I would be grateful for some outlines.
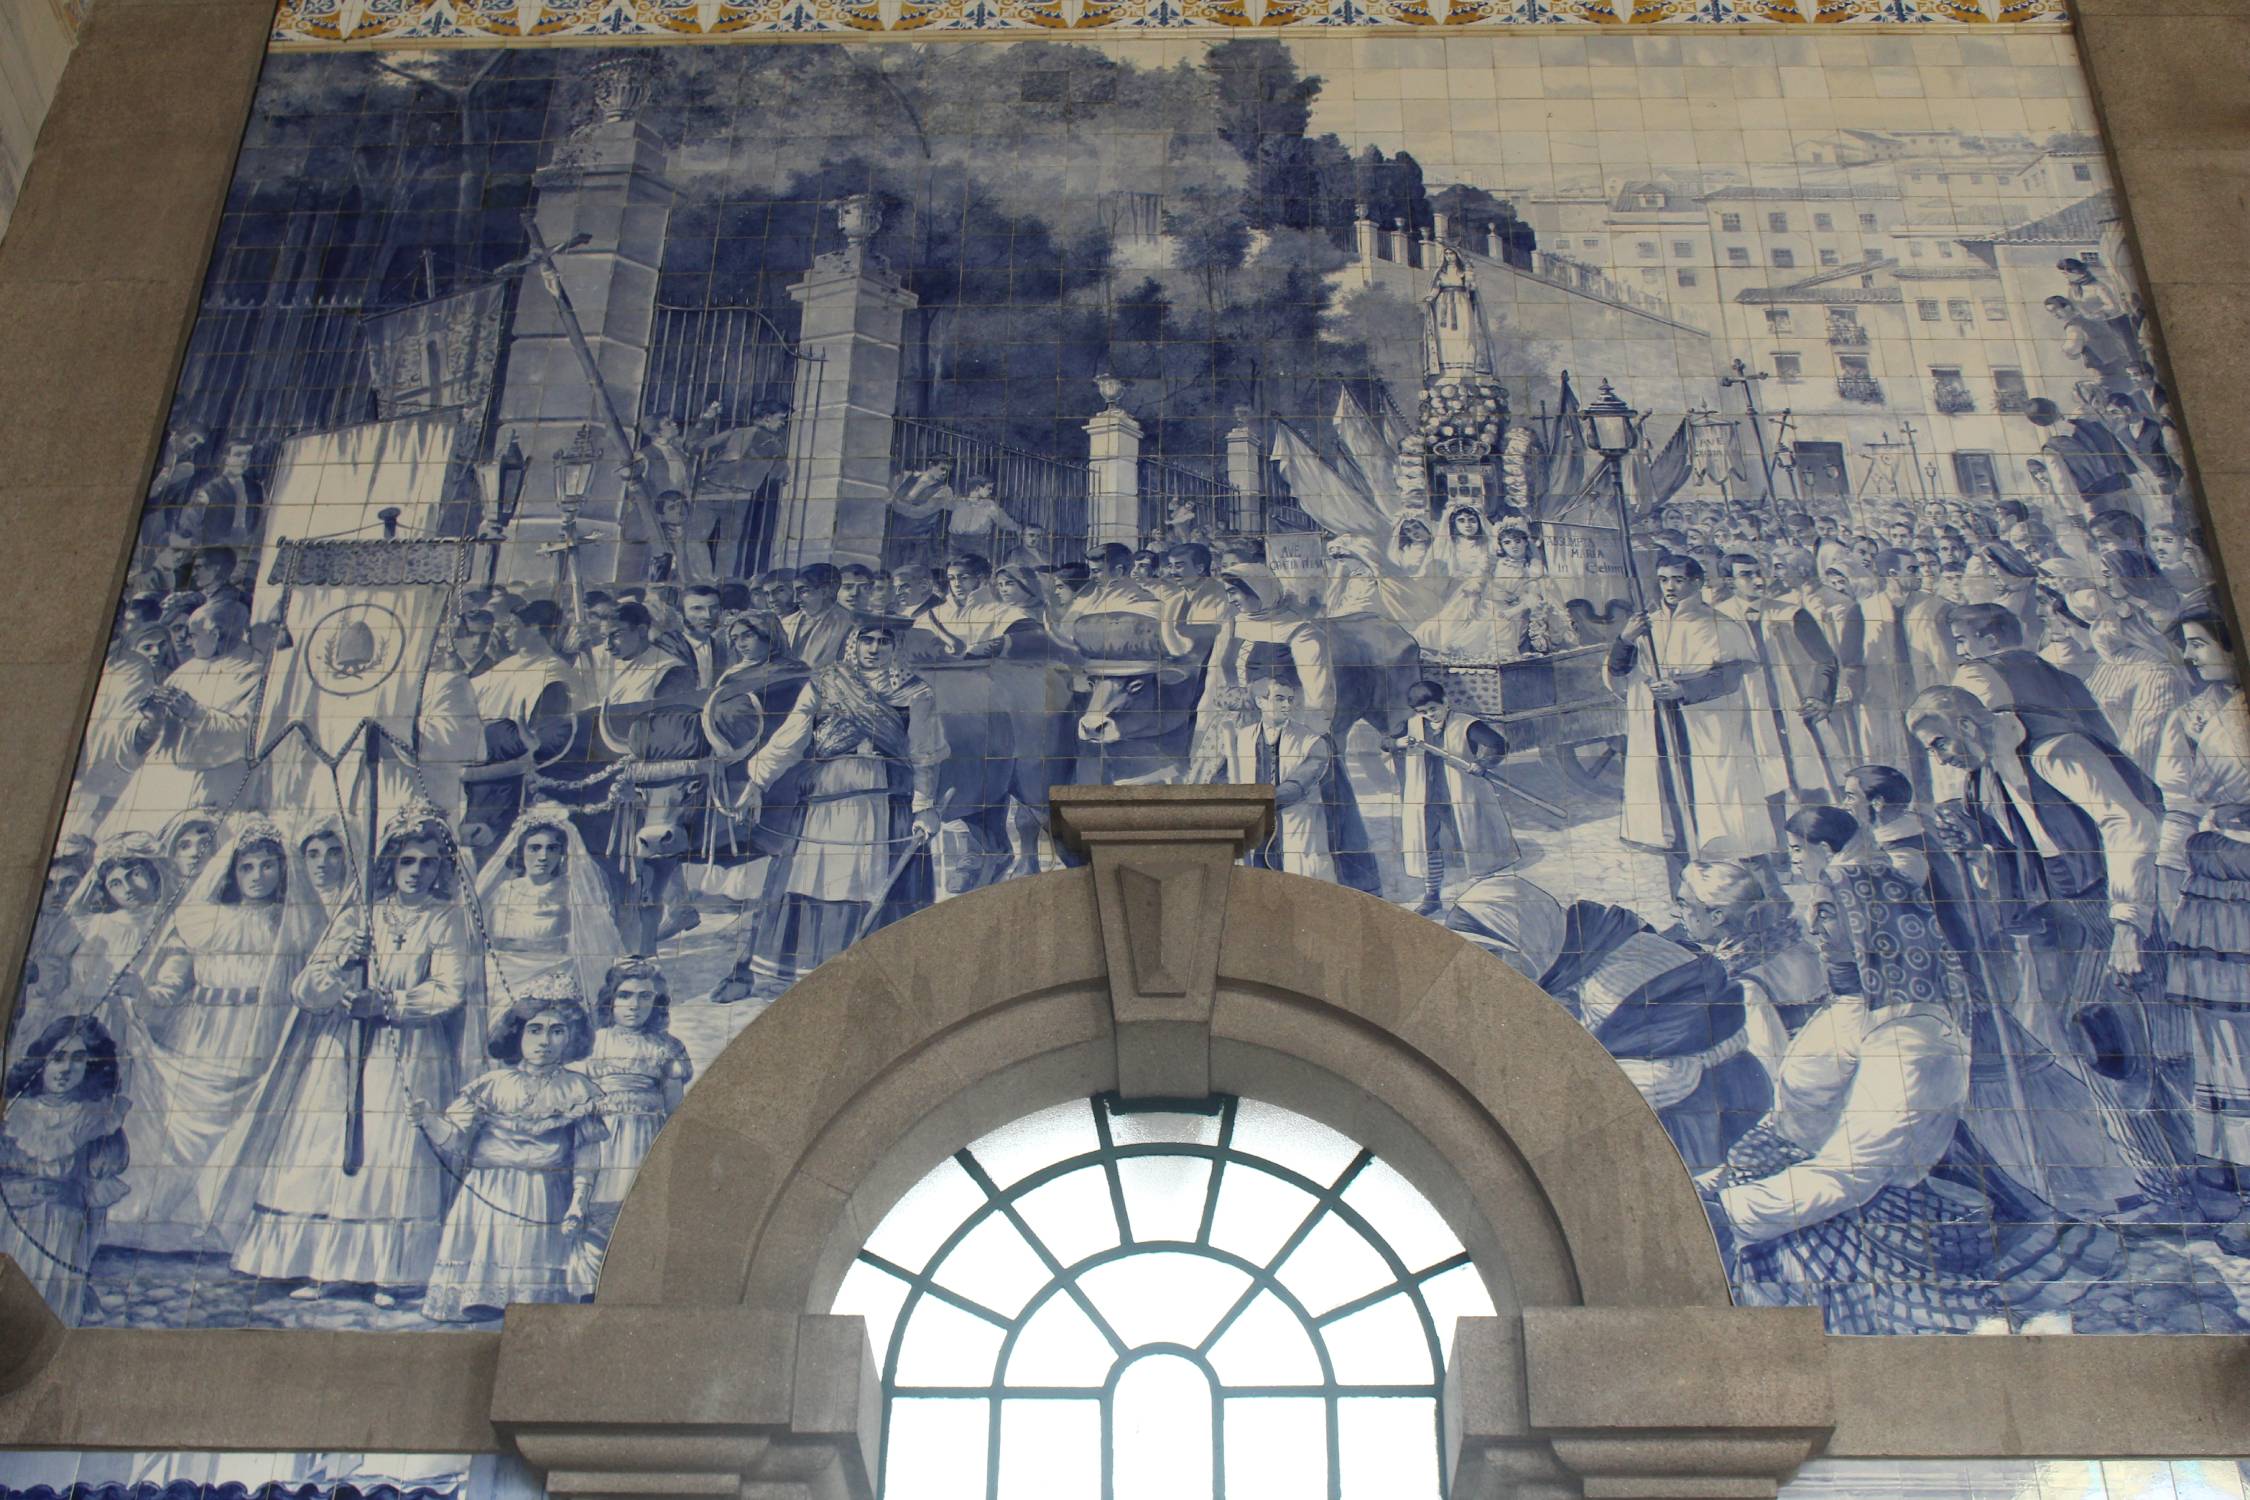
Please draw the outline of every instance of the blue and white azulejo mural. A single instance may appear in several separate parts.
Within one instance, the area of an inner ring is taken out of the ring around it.
[[[1557,35],[314,52],[270,59],[228,203],[21,989],[0,1124],[0,1241],[68,1319],[107,1326],[474,1326],[510,1302],[588,1297],[634,1169],[699,1069],[800,974],[899,916],[1062,860],[1045,824],[1049,787],[1098,781],[1270,781],[1280,824],[1257,864],[1346,883],[1446,924],[1535,979],[1613,1052],[1681,1148],[1744,1304],[1816,1304],[1837,1332],[2240,1331],[2250,1326],[2249,722],[2109,175],[2067,34]]]

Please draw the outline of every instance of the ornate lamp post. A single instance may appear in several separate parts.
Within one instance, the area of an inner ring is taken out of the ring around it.
[[[602,432],[600,427],[591,423],[581,425],[568,448],[554,455],[553,478],[557,505],[564,521],[558,539],[539,550],[556,558],[556,590],[567,603],[575,623],[582,623],[582,596],[576,556],[585,539],[578,528],[578,519],[602,449]]]
[[[1599,453],[1603,460],[1617,515],[1623,564],[1637,613],[1647,613],[1647,604],[1635,561],[1623,467],[1624,457],[1638,446],[1643,415],[1616,393],[1608,380],[1602,380],[1596,400],[1582,407],[1579,416],[1587,445]],[[1645,643],[1654,665],[1653,639]]]
[[[483,535],[491,544],[487,557],[485,581],[488,587],[495,581],[500,547],[520,507],[528,464],[515,432],[510,430],[504,448],[494,456],[475,465],[475,471],[484,505]]]

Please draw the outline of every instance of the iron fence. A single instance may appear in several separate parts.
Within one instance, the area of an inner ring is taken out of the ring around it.
[[[940,457],[952,459],[957,492],[982,477],[993,481],[996,500],[1019,528],[1037,526],[1048,532],[1048,555],[1057,559],[1081,557],[1087,541],[1090,470],[1085,462],[1060,459],[903,416],[893,421],[891,462],[894,473],[924,468]]]

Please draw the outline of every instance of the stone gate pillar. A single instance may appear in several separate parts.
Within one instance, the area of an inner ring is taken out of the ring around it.
[[[1137,544],[1141,533],[1139,457],[1144,428],[1117,403],[1125,386],[1106,370],[1094,381],[1106,404],[1083,426],[1089,438],[1090,489],[1088,519],[1089,542]]]
[[[665,179],[669,151],[636,117],[648,91],[648,59],[630,53],[601,62],[594,70],[594,114],[535,176],[535,221],[546,244],[558,253],[582,235],[585,243],[556,257],[560,280],[616,413],[629,430],[637,425],[653,327],[657,278],[677,190]],[[625,496],[619,470],[629,459],[607,430],[603,408],[575,351],[561,310],[536,268],[522,276],[495,431],[515,431],[529,463],[524,501],[502,557],[502,576],[543,582],[553,576],[553,559],[538,551],[561,531],[552,464],[588,423],[602,432],[601,451],[583,504],[588,527],[600,538],[580,553],[581,577],[590,580],[619,577],[618,519]],[[638,581],[646,552],[634,546],[622,559]]]
[[[904,317],[919,301],[868,246],[881,222],[873,197],[856,194],[839,205],[838,218],[847,240],[844,248],[818,256],[805,278],[787,289],[801,309],[798,377],[790,428],[789,472],[796,477],[773,553],[776,564],[794,567],[816,562],[880,564],[891,483],[892,432],[901,380]]]

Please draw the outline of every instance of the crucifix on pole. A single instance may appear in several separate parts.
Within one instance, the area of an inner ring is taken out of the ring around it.
[[[623,472],[626,498],[635,510],[652,545],[660,542],[663,532],[645,483],[631,460],[636,449],[606,385],[559,271],[558,258],[590,242],[591,236],[582,232],[559,246],[549,247],[531,212],[522,215],[528,239],[528,254],[500,267],[494,275],[509,275],[535,269],[554,303],[566,335],[593,395],[596,414],[627,461]]]

